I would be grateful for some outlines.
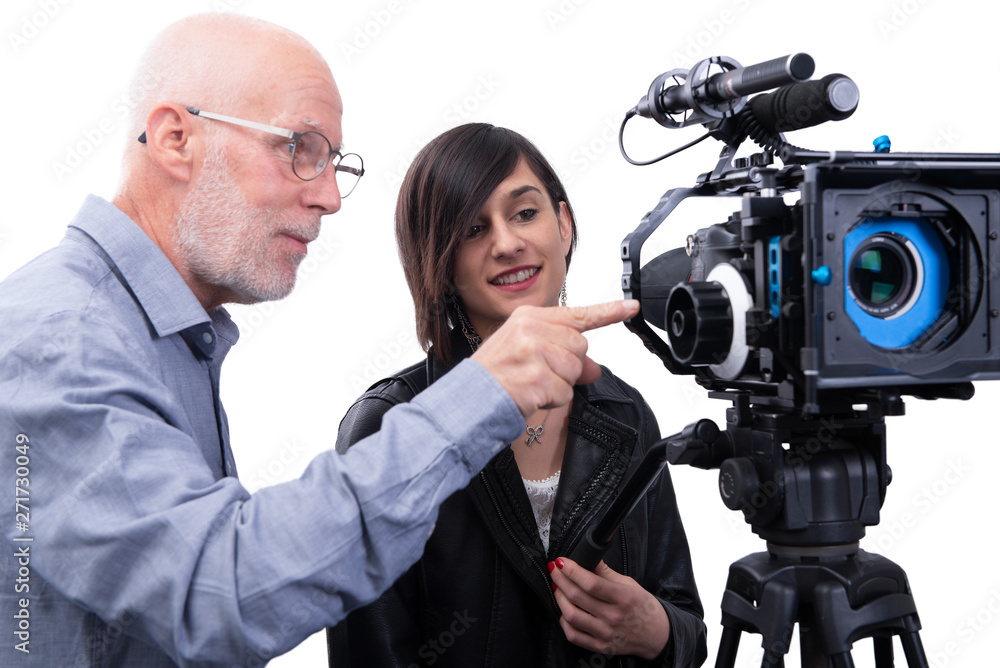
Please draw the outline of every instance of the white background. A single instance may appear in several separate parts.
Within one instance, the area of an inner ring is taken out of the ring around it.
[[[67,0],[4,0],[0,49],[3,212],[0,216],[0,279],[57,241],[86,194],[114,195],[124,134],[127,85],[135,59],[156,31],[179,17],[203,11],[234,11],[275,21],[304,35],[327,56],[345,99],[345,146],[364,155],[368,174],[309,251],[296,292],[283,302],[233,310],[244,336],[227,363],[222,385],[241,477],[251,489],[295,478],[315,454],[333,446],[339,418],[369,382],[422,357],[412,330],[412,307],[396,257],[391,218],[400,177],[419,146],[450,126],[473,119],[513,127],[535,141],[564,177],[577,214],[581,240],[568,281],[571,305],[620,298],[618,245],[667,188],[686,185],[713,166],[720,144],[710,141],[654,167],[626,165],[614,144],[619,122],[658,74],[719,54],[749,64],[804,50],[815,58],[817,78],[835,70],[851,76],[861,88],[861,104],[851,120],[790,134],[791,142],[816,149],[870,150],[872,138],[888,133],[896,151],[998,151],[997,30],[1000,8],[992,3],[892,0],[810,3],[781,0],[702,0],[698,2],[519,1],[490,3],[382,0],[329,3],[297,0],[178,0],[168,3]],[[1000,388],[983,382],[972,402],[907,402],[909,417],[889,419],[889,462],[895,472],[879,526],[870,529],[863,546],[904,566],[919,606],[925,647],[933,666],[993,666],[1000,651],[1000,596],[993,504],[999,459],[995,420]],[[715,473],[681,467],[672,469],[706,612],[711,666],[719,638],[719,605],[729,563],[764,546],[737,514],[726,510],[717,495]],[[703,416],[722,422],[726,404],[708,399],[691,380],[672,376],[620,325],[591,335],[592,355],[642,390],[668,434]],[[635,118],[625,138],[634,156],[654,156],[698,136],[700,129],[668,130]],[[687,233],[725,219],[732,202],[673,217],[654,247],[661,251],[680,244]],[[324,638],[318,634],[271,666],[325,666]],[[744,638],[738,666],[760,665],[759,635]],[[855,648],[857,665],[871,665],[869,640]]]

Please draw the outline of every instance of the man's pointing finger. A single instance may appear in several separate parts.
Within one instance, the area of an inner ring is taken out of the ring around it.
[[[588,306],[570,307],[557,310],[559,321],[582,332],[599,328],[625,320],[634,316],[639,312],[639,302],[635,300],[620,300]],[[564,315],[564,319],[559,317]]]

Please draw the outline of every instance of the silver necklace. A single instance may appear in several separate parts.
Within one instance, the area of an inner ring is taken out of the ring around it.
[[[530,446],[533,442],[541,443],[541,437],[544,432],[544,426],[551,411],[550,408],[546,413],[542,423],[536,427],[527,426],[525,431],[527,436],[525,440],[526,445]]]

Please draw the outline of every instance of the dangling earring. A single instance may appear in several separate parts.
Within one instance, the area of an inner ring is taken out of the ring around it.
[[[482,343],[482,339],[476,332],[474,328],[467,318],[462,302],[455,296],[454,304],[456,315],[463,334],[466,338],[473,352],[475,352]]]
[[[561,289],[560,296],[559,300],[560,306],[564,307],[567,306],[567,297],[566,284],[565,279]]]

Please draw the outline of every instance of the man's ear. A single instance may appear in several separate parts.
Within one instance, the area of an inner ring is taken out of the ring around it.
[[[145,142],[150,158],[167,174],[176,180],[187,183],[191,180],[194,172],[195,148],[203,143],[202,134],[194,135],[195,128],[192,115],[181,105],[164,103],[157,106],[150,112],[146,123]]]

